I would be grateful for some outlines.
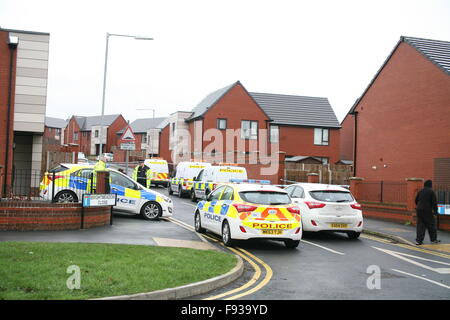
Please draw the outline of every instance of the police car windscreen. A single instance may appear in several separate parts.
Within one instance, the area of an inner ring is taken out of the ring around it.
[[[327,190],[323,191],[310,191],[310,194],[312,198],[319,201],[328,202],[353,202],[354,200],[351,194],[351,193],[343,191],[330,191]]]
[[[61,165],[58,166],[48,171],[50,173],[56,173],[64,171],[69,169],[68,167]]]
[[[242,199],[247,202],[256,204],[269,205],[281,205],[290,204],[291,200],[287,193],[283,193],[274,191],[244,191],[239,193]]]

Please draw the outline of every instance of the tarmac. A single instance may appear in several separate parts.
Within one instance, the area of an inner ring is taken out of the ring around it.
[[[148,245],[186,247],[203,250],[217,250],[217,248],[200,237],[194,232],[166,220],[150,224],[143,224],[141,219],[120,217],[114,220],[114,225],[95,229],[67,231],[59,231],[10,232],[0,231],[0,241],[39,241],[62,242],[86,242],[109,243],[123,243]],[[124,296],[108,297],[102,299],[115,299],[126,300],[145,299],[180,299],[204,293],[232,282],[243,274],[244,266],[242,259],[237,256],[237,265],[228,273],[215,278],[185,286],[153,292]],[[416,232],[416,226],[364,217],[364,231],[362,233],[389,239],[394,242],[415,246]],[[438,230],[438,238],[442,241],[438,244],[432,244],[427,233],[424,242],[420,247],[425,248],[439,252],[450,253],[450,232]]]
[[[376,219],[364,217],[364,229],[363,233],[377,236],[389,239],[393,241],[409,245],[416,246],[416,226],[399,223]],[[419,247],[437,251],[449,253],[450,251],[450,232],[446,231],[438,230],[438,239],[442,241],[438,244],[432,244],[430,240],[428,232],[426,233],[423,245],[417,246]]]

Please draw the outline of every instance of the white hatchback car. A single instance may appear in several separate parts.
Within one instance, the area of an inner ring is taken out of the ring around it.
[[[363,219],[361,206],[354,198],[348,189],[335,185],[328,185],[312,183],[297,183],[299,184],[288,185],[285,189],[294,202],[299,207],[301,214],[303,230],[316,232],[319,231],[333,231],[347,233],[348,237],[352,239],[358,238],[363,229]]]

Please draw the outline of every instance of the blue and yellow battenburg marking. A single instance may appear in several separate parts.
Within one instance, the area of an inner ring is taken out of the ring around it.
[[[73,176],[68,173],[64,172],[64,174],[56,174],[54,183],[55,187],[64,188],[74,189],[80,191],[84,191],[89,192],[90,190],[91,179],[83,177],[77,176]],[[158,196],[154,193],[144,190],[135,190],[127,188],[111,183],[111,192],[116,194],[120,196],[139,199],[145,199],[151,201],[163,201],[162,196]],[[46,174],[40,185],[41,190],[45,189],[51,184],[51,180]]]
[[[256,207],[252,212],[239,212],[232,204],[236,202],[233,200],[217,200],[209,202],[204,200],[198,203],[197,207],[211,215],[211,219],[219,221],[220,220],[214,219],[214,215],[226,216],[230,218],[240,219],[244,226],[255,229],[282,229],[289,230],[301,227],[301,218],[299,214],[292,213],[285,207],[261,206],[256,206],[250,203],[245,204],[252,207]]]

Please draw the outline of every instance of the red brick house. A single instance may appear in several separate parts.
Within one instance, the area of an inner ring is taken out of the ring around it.
[[[334,163],[339,161],[339,123],[327,99],[323,98],[248,92],[238,80],[237,82],[209,94],[190,112],[181,112],[173,114],[169,117],[168,124],[161,132],[161,148],[170,150],[175,159],[171,158],[176,164],[181,157],[185,159],[192,158],[213,161],[219,159],[225,162],[240,162],[243,160],[249,163],[253,157],[264,161],[264,155],[282,157],[280,171],[282,171],[284,164],[284,157],[307,156],[319,158],[325,163]],[[183,137],[189,135],[191,141],[186,141]]]
[[[355,163],[355,176],[370,180],[402,181],[406,178],[417,177],[434,180],[438,184],[450,184],[450,42],[408,37],[402,36],[391,53],[360,98],[355,103],[342,123],[343,128],[341,153],[348,157],[352,155]]]
[[[86,117],[80,116],[72,116],[69,120],[64,133],[64,144],[79,144],[79,151],[84,153],[86,155],[99,155],[100,138],[102,138],[103,152],[110,153],[114,145],[115,147],[120,136],[117,136],[117,132],[125,127],[127,123],[123,116],[119,114],[113,115],[103,115],[103,135],[100,134],[101,126],[101,116],[90,116]]]

